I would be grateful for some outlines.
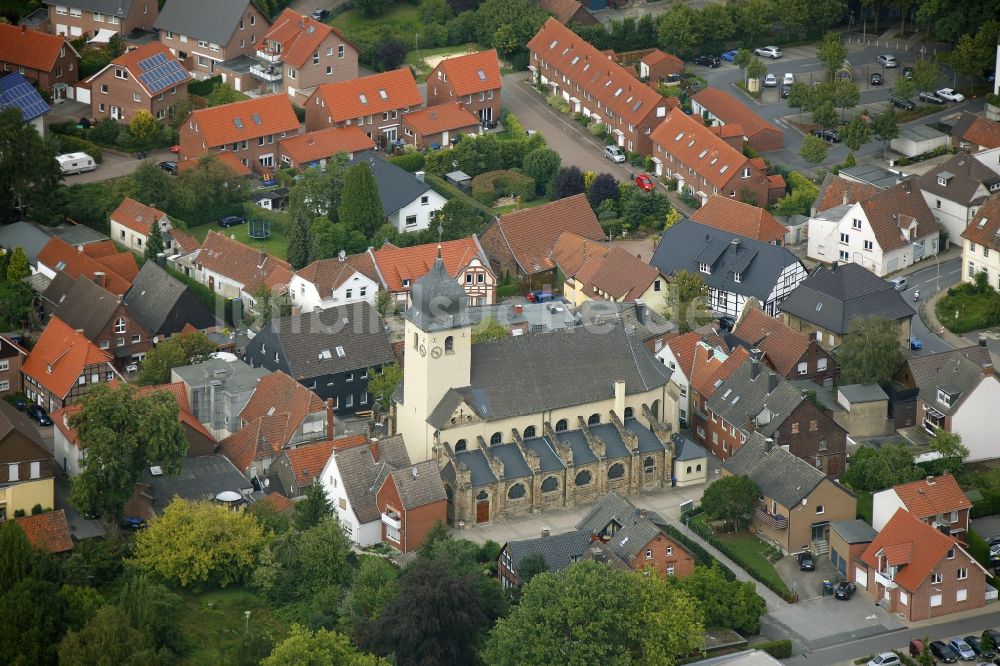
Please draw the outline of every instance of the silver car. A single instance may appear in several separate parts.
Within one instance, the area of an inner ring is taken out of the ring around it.
[[[626,161],[626,157],[625,154],[619,146],[615,145],[607,145],[604,150],[604,156],[616,163],[622,163]]]
[[[899,64],[895,56],[887,54],[883,54],[876,57],[877,62],[886,68],[895,68],[899,66]]]
[[[782,51],[777,46],[765,46],[754,50],[754,54],[761,57],[765,57],[773,59],[781,58],[783,55]]]

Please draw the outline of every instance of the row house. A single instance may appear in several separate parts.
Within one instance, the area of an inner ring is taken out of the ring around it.
[[[241,55],[252,56],[270,26],[267,16],[250,0],[214,0],[207,2],[200,0],[169,0],[155,22],[160,41],[185,64],[186,68],[198,79],[213,77],[221,63]]]
[[[432,149],[451,146],[463,135],[478,135],[480,130],[480,120],[461,104],[452,102],[439,104],[411,112],[403,116],[403,133],[405,141],[422,149]]]
[[[1000,122],[964,110],[960,115],[951,132],[953,147],[957,149],[975,152],[992,149],[1000,147]]]
[[[622,248],[590,247],[590,241],[571,233],[563,233],[553,248],[553,254],[564,276],[563,295],[572,307],[578,307],[587,301],[604,300],[616,302],[640,302],[657,312],[663,312],[667,306],[668,280],[661,272]],[[564,260],[559,261],[560,254]]]
[[[963,538],[970,528],[970,512],[973,505],[952,474],[947,473],[937,477],[931,476],[908,483],[896,485],[889,489],[878,492],[873,495],[872,525],[875,530],[882,530],[899,509],[904,509],[920,520],[945,533]]]
[[[571,110],[604,125],[611,132],[617,145],[627,151],[647,155],[652,154],[651,132],[667,115],[667,102],[650,87],[640,82],[633,73],[619,65],[554,18],[549,18],[527,45],[530,55],[529,68],[538,81],[569,102]]]
[[[325,129],[298,134],[279,140],[278,146],[282,167],[301,169],[316,167],[325,170],[326,164],[342,153],[350,159],[357,153],[373,149],[375,145],[371,138],[358,126],[350,126]]]
[[[269,174],[279,165],[278,140],[300,133],[301,126],[294,112],[290,98],[282,94],[273,94],[224,105],[196,110],[181,126],[179,132],[180,160],[195,159],[204,155],[220,156],[225,153],[238,160],[240,164],[256,173]]]
[[[680,398],[679,403],[679,417],[681,428],[692,428],[690,419],[692,399],[691,382],[693,378],[695,353],[703,341],[705,350],[723,346],[723,340],[713,332],[709,334],[704,327],[666,340],[656,352],[657,359],[671,370],[671,383],[677,387]]]
[[[987,283],[995,289],[1000,290],[1000,192],[987,198],[970,223],[961,234],[963,246],[961,278],[963,282],[970,283],[974,282],[977,275],[982,272],[986,274]]]
[[[443,59],[426,77],[427,101],[428,106],[458,103],[485,125],[499,120],[502,103],[501,94],[502,82],[497,52],[494,49]]]
[[[793,328],[778,318],[768,316],[755,305],[744,309],[742,315],[730,334],[724,336],[727,340],[750,349],[759,349],[763,354],[762,361],[782,377],[789,380],[808,379],[820,385],[829,386],[838,375],[839,365],[835,358],[821,346],[817,339]]]
[[[64,98],[73,99],[79,74],[78,69],[79,54],[65,36],[48,34],[13,25],[0,23],[0,69],[4,75],[9,72],[18,72],[39,89],[51,95],[54,101]]]
[[[97,35],[105,43],[114,34],[125,36],[137,30],[152,30],[159,14],[159,3],[155,0],[59,0],[59,3],[48,3],[49,21],[50,28],[54,34],[74,38],[87,35]]]
[[[333,83],[355,79],[358,74],[358,51],[338,29],[287,8],[273,22],[270,28],[263,36],[254,54],[258,63],[250,67],[250,75],[260,81],[267,92],[284,92],[301,104],[312,90],[323,83]]]
[[[158,339],[193,330],[202,331],[215,328],[217,324],[215,313],[196,296],[192,288],[171,275],[155,261],[146,261],[133,283],[132,288],[124,295],[124,302],[129,312],[153,337],[153,344],[157,343]]]
[[[744,141],[754,150],[760,152],[779,150],[783,147],[783,131],[762,118],[736,98],[724,91],[716,88],[705,88],[692,96],[692,113],[703,117],[713,125],[737,125],[742,129]]]
[[[403,68],[335,83],[325,83],[318,86],[305,103],[306,115],[305,126],[308,131],[353,125],[360,126],[379,148],[385,149],[403,138],[401,124],[403,115],[420,107],[424,102],[410,68]]]
[[[708,429],[710,424],[707,403],[714,395],[718,387],[749,359],[749,353],[744,347],[737,347],[730,352],[724,351],[724,343],[713,344],[714,340],[709,336],[706,340],[698,340],[694,346],[688,379],[690,408],[689,417],[690,427],[698,443],[708,448],[706,443],[710,440]]]
[[[5,401],[0,400],[0,524],[14,517],[19,511],[29,515],[37,504],[46,510],[55,508],[53,455],[49,453],[40,433],[28,416]]]
[[[952,242],[957,243],[978,211],[993,193],[1000,193],[1000,149],[994,149],[971,155],[962,153],[935,167],[918,178],[916,182],[935,218],[947,231]]]
[[[713,195],[690,216],[691,220],[707,226],[775,245],[783,245],[788,229],[774,218],[765,208],[754,206],[732,198],[718,195]]]
[[[161,43],[153,42],[125,52],[101,70],[86,80],[91,89],[91,112],[93,118],[99,120],[108,118],[126,122],[134,119],[138,111],[146,111],[162,122],[167,121],[175,105],[187,97],[187,85],[192,77],[177,58]]]
[[[698,119],[687,115],[680,109],[672,109],[661,124],[654,129],[651,136],[652,144],[651,152],[656,175],[677,180],[679,190],[690,189],[704,204],[712,194],[740,200],[747,204],[764,206],[772,204],[785,193],[785,181],[780,175],[768,175],[764,161],[760,158],[747,158],[742,151],[742,132],[729,142],[720,134],[724,128],[716,128],[715,132]]]

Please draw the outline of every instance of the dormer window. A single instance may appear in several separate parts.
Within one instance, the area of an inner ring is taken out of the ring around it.
[[[738,272],[734,272],[734,282],[736,283],[740,283],[741,281],[741,274]]]
[[[711,274],[711,266],[708,264],[703,262],[699,262],[699,272],[706,274]]]
[[[937,181],[938,185],[945,187],[947,186],[949,181],[954,177],[952,173],[944,171],[937,175]]]
[[[937,401],[943,405],[947,407],[951,407],[951,395],[940,389],[937,389]]]

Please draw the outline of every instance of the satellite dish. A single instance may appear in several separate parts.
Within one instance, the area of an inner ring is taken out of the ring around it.
[[[224,491],[216,495],[216,500],[220,502],[227,503],[231,503],[239,501],[243,498],[238,492],[232,491]]]

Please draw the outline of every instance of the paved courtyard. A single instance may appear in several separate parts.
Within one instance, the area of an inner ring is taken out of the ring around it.
[[[804,647],[810,650],[839,645],[863,638],[882,634],[901,629],[906,626],[899,618],[888,613],[884,608],[877,606],[860,590],[849,601],[838,600],[831,596],[815,598],[770,611],[765,618],[764,625],[767,635],[775,637],[794,638]]]

